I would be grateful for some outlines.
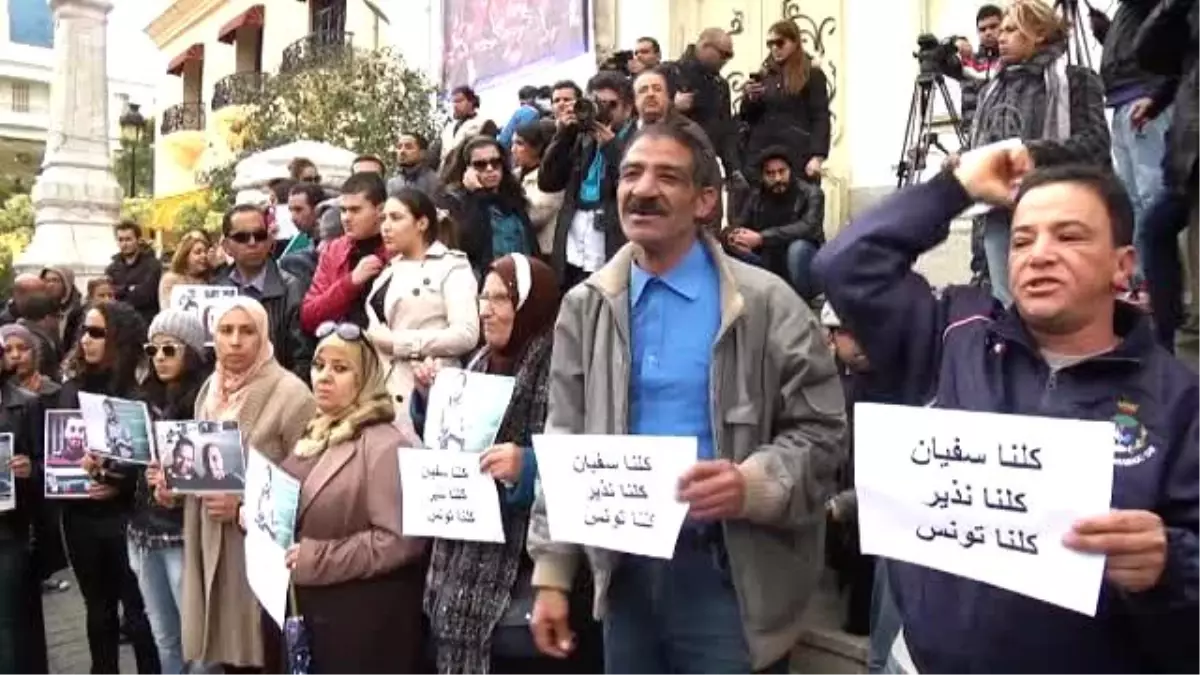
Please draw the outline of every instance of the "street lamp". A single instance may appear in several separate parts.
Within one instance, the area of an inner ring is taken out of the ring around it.
[[[128,102],[126,112],[118,119],[123,138],[127,140],[130,153],[128,195],[131,198],[135,197],[137,160],[136,152],[141,136],[145,131],[146,120],[139,111],[139,104]]]

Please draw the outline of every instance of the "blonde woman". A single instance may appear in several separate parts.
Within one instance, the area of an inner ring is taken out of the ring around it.
[[[190,231],[182,237],[172,257],[169,269],[161,277],[158,290],[159,308],[169,309],[171,292],[174,286],[182,284],[202,285],[207,284],[211,272],[209,256],[210,244],[206,235],[198,231]]]
[[[258,603],[249,588],[245,573],[244,533],[238,525],[241,494],[187,496],[184,508],[184,565],[182,623],[184,660],[240,669],[260,668],[268,672],[282,672],[282,642],[269,617],[264,621]],[[216,370],[197,394],[195,420],[238,421],[245,444],[277,463],[296,445],[316,407],[306,384],[275,361],[268,336],[267,313],[259,302],[241,295],[226,302],[217,311],[214,335]]]
[[[408,445],[392,422],[395,414],[380,359],[357,325],[325,323],[315,333],[320,341],[311,366],[317,413],[292,453],[281,466],[301,481],[295,540],[286,557],[296,589],[297,599],[312,636],[312,661],[309,673],[346,673],[422,672],[422,601],[426,540],[405,537],[401,532],[400,485],[397,448]]]
[[[1012,138],[1023,139],[1029,147],[1036,166],[1067,161],[1103,166],[1111,165],[1111,141],[1105,114],[1103,83],[1095,72],[1086,67],[1069,64],[1068,27],[1052,6],[1041,0],[1015,0],[1007,9],[1002,20],[999,41],[1001,71],[980,93],[970,143],[973,148]],[[984,246],[993,295],[1007,305],[1012,301],[1008,283],[1008,262],[1011,216],[1009,209],[997,208],[984,216]]]

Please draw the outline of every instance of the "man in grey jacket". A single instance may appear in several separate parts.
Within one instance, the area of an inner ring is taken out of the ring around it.
[[[605,623],[605,668],[610,672],[746,672],[781,669],[800,634],[800,620],[823,566],[824,504],[833,490],[845,426],[844,403],[833,359],[813,315],[781,278],[727,257],[697,222],[717,203],[716,188],[704,178],[707,151],[697,137],[673,124],[651,124],[635,135],[622,160],[618,193],[619,218],[628,243],[606,265],[566,295],[555,330],[545,433],[694,436],[699,460],[681,477],[678,498],[690,507],[670,561],[550,541],[543,496],[535,502],[528,538],[536,595],[531,624],[536,644],[543,653],[562,658],[573,649],[568,598],[579,562],[588,561],[594,578],[594,614]]]
[[[438,174],[427,164],[428,141],[423,135],[415,132],[402,134],[398,140],[396,150],[398,173],[387,181],[387,193],[391,195],[406,187],[412,187],[422,191],[435,200],[439,198],[441,186]]]

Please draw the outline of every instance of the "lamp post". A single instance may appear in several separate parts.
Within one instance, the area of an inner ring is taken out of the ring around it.
[[[139,111],[139,104],[128,102],[126,110],[119,119],[119,124],[123,137],[128,143],[130,153],[129,172],[128,197],[132,198],[136,196],[137,147],[144,132],[146,121],[144,117]]]

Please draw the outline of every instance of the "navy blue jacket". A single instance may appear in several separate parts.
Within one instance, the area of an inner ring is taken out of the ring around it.
[[[982,290],[954,286],[937,295],[911,267],[918,256],[948,238],[950,220],[972,203],[954,176],[945,173],[926,184],[901,192],[859,219],[818,253],[814,268],[844,325],[858,338],[874,368],[897,374],[906,404],[957,409],[1117,422],[1112,507],[1155,511],[1167,525],[1168,561],[1159,585],[1143,593],[1130,594],[1104,582],[1094,618],[978,582],[914,565],[889,562],[892,586],[902,616],[907,646],[919,672],[1197,672],[1198,605],[1197,601],[1198,455],[1198,377],[1154,342],[1149,317],[1121,303],[1114,324],[1123,341],[1115,350],[1052,374],[1016,311],[1007,311]]]

